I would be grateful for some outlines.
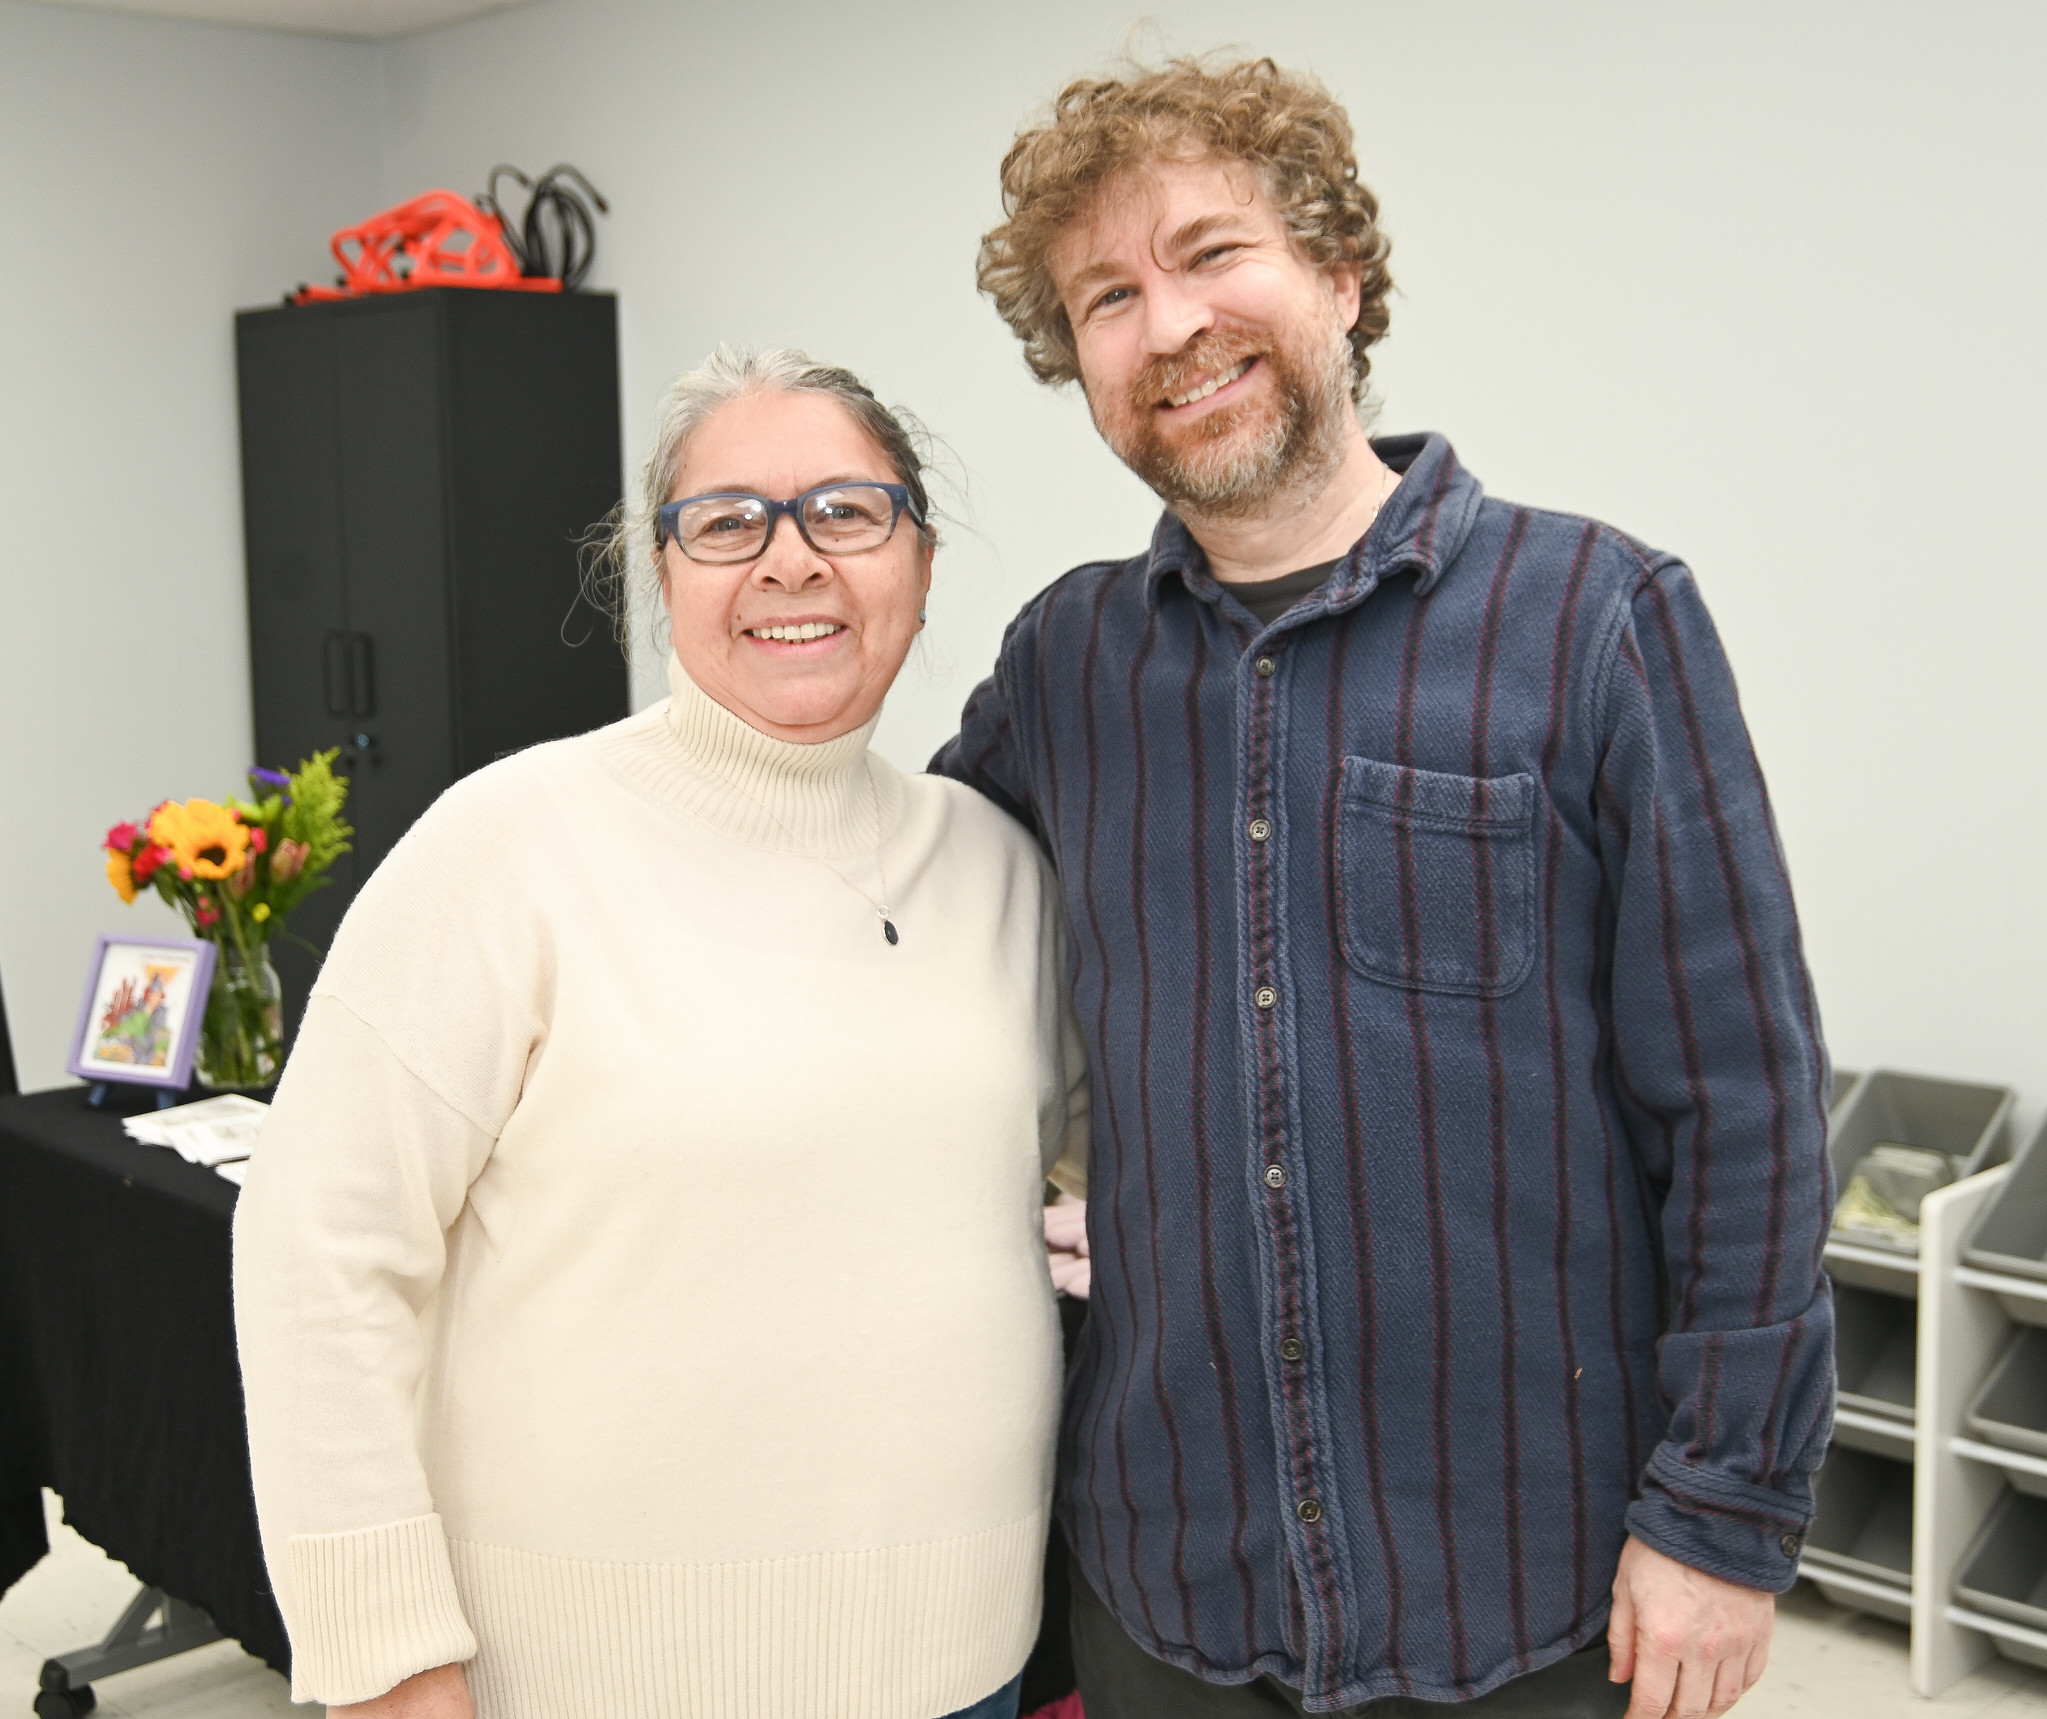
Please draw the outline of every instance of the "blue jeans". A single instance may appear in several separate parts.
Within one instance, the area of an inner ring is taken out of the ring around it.
[[[971,1705],[945,1717],[945,1719],[1017,1719],[1021,1682],[1021,1673],[998,1691]]]

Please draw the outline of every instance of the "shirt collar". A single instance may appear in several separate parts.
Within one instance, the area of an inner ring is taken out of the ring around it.
[[[1395,571],[1414,571],[1418,595],[1430,592],[1454,560],[1474,521],[1483,492],[1480,482],[1461,465],[1448,441],[1438,433],[1375,438],[1371,445],[1380,458],[1403,477],[1363,537],[1344,557],[1316,600],[1336,610],[1360,599]],[[1177,574],[1191,594],[1211,604],[1220,598],[1223,589],[1208,571],[1205,554],[1186,526],[1171,512],[1161,515],[1145,566],[1147,600],[1155,607],[1166,575]]]

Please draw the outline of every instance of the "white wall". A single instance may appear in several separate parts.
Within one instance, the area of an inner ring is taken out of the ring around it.
[[[2010,1081],[2047,1100],[2047,922],[2027,864],[2044,831],[2033,762],[2047,736],[2041,677],[2028,664],[2047,618],[2047,557],[2025,499],[2043,460],[2039,131],[2031,73],[2047,50],[2047,14],[2031,0],[1846,4],[1825,0],[1441,0],[1426,8],[1380,0],[1202,0],[1154,8],[1152,43],[1185,50],[1239,42],[1318,71],[1351,105],[1364,175],[1383,196],[1402,293],[1380,365],[1383,429],[1441,428],[1496,494],[1598,514],[1693,561],[1727,636],[1780,813],[1836,1059]],[[627,445],[638,457],[661,383],[718,340],[804,343],[914,406],[957,450],[970,490],[941,567],[926,646],[892,699],[881,745],[913,766],[944,736],[1015,607],[1070,563],[1142,546],[1153,506],[1094,439],[1078,399],[1037,389],[971,281],[975,237],[996,216],[995,165],[1020,115],[1121,44],[1127,17],[1073,0],[997,8],[905,0],[854,10],[810,0],[717,8],[658,0],[555,0],[384,47],[375,183],[382,202],[437,184],[473,191],[493,161],[578,163],[614,201],[592,283],[621,293]],[[146,634],[114,608],[65,658],[82,679]],[[0,970],[12,978],[24,914],[0,901]],[[807,212],[853,191],[872,198],[869,223]],[[81,784],[109,773],[81,747],[55,761]],[[214,480],[232,504],[231,429],[221,430]],[[84,464],[51,452],[52,474],[82,493]],[[37,860],[68,881],[76,837]],[[206,563],[209,581],[237,578],[232,544]],[[0,578],[15,579],[10,481]]]
[[[152,896],[125,909],[105,882],[96,845],[105,828],[166,798],[237,790],[251,747],[231,313],[321,276],[325,234],[374,205],[375,160],[361,145],[375,107],[379,59],[373,47],[0,1],[0,224],[9,254],[0,267],[0,971],[24,1087],[58,1083],[94,937],[102,930],[173,930],[178,920]]]

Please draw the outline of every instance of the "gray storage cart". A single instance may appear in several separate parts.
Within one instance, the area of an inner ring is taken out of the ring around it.
[[[2008,1491],[1991,1513],[1970,1552],[1965,1556],[1954,1588],[1958,1602],[1969,1609],[2047,1633],[2047,1500]],[[2047,1666],[2047,1648],[1995,1635],[1991,1638],[1998,1652],[2030,1664]]]
[[[2047,1329],[2031,1325],[2020,1329],[1999,1359],[1967,1412],[1966,1423],[1973,1437],[2004,1448],[2047,1459]],[[2005,1469],[2007,1481],[2023,1492],[2047,1498],[2047,1477],[2014,1467]]]
[[[1980,1270],[2047,1282],[2047,1121],[2043,1123],[2016,1159],[2001,1191],[1983,1212],[1966,1241],[1962,1256],[1967,1264]],[[2007,1314],[2015,1320],[2034,1325],[2047,1324],[2047,1302],[2009,1294],[1999,1298]]]
[[[1803,1554],[1801,1570],[1833,1603],[1903,1622],[1910,1622],[1913,1501],[1912,1465],[1835,1444],[1815,1481],[1816,1517]],[[1877,1592],[1829,1581],[1830,1575],[1845,1575],[1875,1585]]]
[[[1849,1414],[1836,1420],[1834,1439],[1837,1444],[1906,1462],[1913,1457],[1918,1303],[1865,1288],[1839,1287],[1835,1292],[1838,1405]]]
[[[2009,1150],[2008,1126],[2016,1095],[2009,1089],[1878,1069],[1860,1078],[1832,1116],[1829,1128],[1829,1157],[1837,1191],[1845,1187],[1866,1154],[1876,1145],[1892,1143],[1946,1154],[1959,1177],[1969,1175],[2003,1161]],[[1836,1281],[1905,1294],[1917,1293],[1907,1275],[1917,1255],[1917,1237],[1893,1238],[1836,1229],[1835,1240],[1852,1242],[1854,1249],[1897,1259],[1897,1269],[1836,1251],[1828,1260]]]

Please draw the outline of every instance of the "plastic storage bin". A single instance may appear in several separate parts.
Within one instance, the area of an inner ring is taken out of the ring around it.
[[[1979,1217],[1963,1249],[1965,1262],[1982,1270],[2047,1281],[2047,1122],[2020,1153],[1999,1193]],[[2033,1325],[2047,1324],[2047,1303],[2019,1296],[2000,1297],[2009,1316]]]
[[[2030,1326],[2021,1330],[1999,1359],[1967,1412],[1967,1427],[1974,1437],[1997,1446],[2047,1458],[2047,1330]],[[2007,1468],[2005,1477],[2022,1492],[2047,1498],[2047,1477]]]
[[[1833,1603],[1909,1623],[1913,1510],[1913,1470],[1910,1464],[1836,1446],[1815,1480],[1816,1517],[1806,1544],[1800,1569]],[[1830,1572],[1858,1576],[1896,1590],[1895,1601],[1828,1583]]]
[[[1992,1512],[1964,1560],[1954,1588],[1957,1602],[1972,1610],[2047,1633],[2047,1501],[2008,1491]],[[1993,1635],[1991,1639],[1999,1652],[2030,1664],[2047,1666],[2047,1649]]]
[[[1838,1402],[1842,1408],[1883,1419],[1889,1430],[1878,1430],[1837,1421],[1834,1434],[1836,1444],[1908,1461],[1912,1455],[1918,1311],[1916,1302],[1868,1289],[1841,1287],[1835,1293]]]
[[[1893,1143],[1945,1153],[1960,1175],[1968,1175],[2001,1161],[2008,1149],[2008,1119],[2016,1098],[2011,1089],[1877,1070],[1862,1077],[1832,1117],[1829,1132],[1829,1156],[1837,1189],[1845,1188],[1860,1161],[1876,1144]],[[1915,1292],[1856,1261],[1835,1259],[1830,1264],[1838,1281],[1907,1293]],[[1901,1264],[1917,1257],[1917,1239],[1893,1239],[1836,1230],[1836,1237],[1860,1248],[1897,1254]]]

